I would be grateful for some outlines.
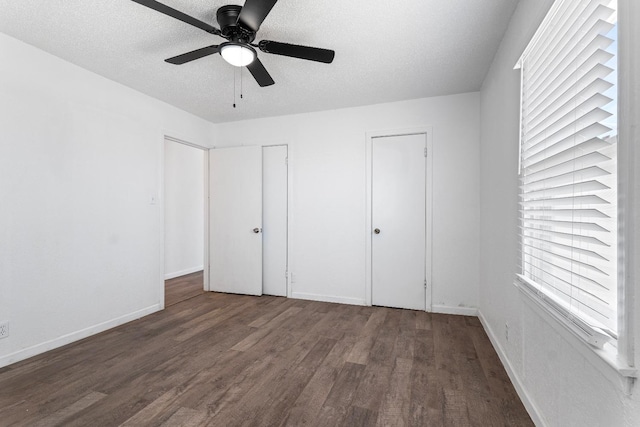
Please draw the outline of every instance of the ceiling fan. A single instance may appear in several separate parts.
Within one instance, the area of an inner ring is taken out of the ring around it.
[[[325,63],[331,63],[336,55],[333,50],[290,44],[267,40],[262,40],[257,44],[253,44],[260,26],[278,0],[246,0],[244,6],[232,5],[223,6],[218,9],[216,15],[220,29],[154,0],[131,0],[142,5],[201,29],[207,32],[221,37],[227,40],[219,45],[211,45],[164,60],[169,63],[179,65],[207,56],[218,53],[230,64],[238,67],[246,66],[261,88],[275,83],[257,56],[256,48],[263,52]]]

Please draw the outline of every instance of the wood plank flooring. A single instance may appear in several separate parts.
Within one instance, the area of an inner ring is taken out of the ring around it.
[[[78,342],[0,369],[0,426],[394,426],[533,426],[477,318],[375,307],[361,307],[263,296],[257,297],[204,292],[144,318]]]
[[[193,273],[171,279],[165,281],[165,307],[167,307],[204,293],[203,286],[203,271]]]

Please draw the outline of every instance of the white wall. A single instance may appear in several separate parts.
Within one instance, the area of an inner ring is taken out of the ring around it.
[[[365,132],[429,126],[433,127],[433,231],[433,304],[435,310],[474,312],[478,302],[479,241],[479,93],[464,94],[313,113],[229,123],[216,125],[216,147],[236,145],[289,144],[290,171],[293,179],[290,236],[290,270],[293,274],[292,292],[295,297],[361,304],[365,303],[365,251],[366,247],[365,166]]]
[[[623,384],[612,371],[571,335],[567,334],[543,313],[539,312],[513,285],[517,265],[518,235],[518,179],[517,170],[518,154],[520,74],[512,68],[550,6],[553,0],[521,0],[483,86],[481,94],[481,240],[480,296],[479,309],[483,321],[512,375],[523,399],[541,425],[562,426],[640,426],[640,394],[636,389],[631,396],[626,395]],[[505,338],[505,324],[509,324],[509,339]],[[640,164],[636,154],[634,162],[636,171]],[[637,231],[634,240],[639,242]],[[636,219],[639,210],[636,203]]]
[[[164,188],[165,236],[164,247],[165,265],[164,269],[165,279],[168,279],[203,270],[204,252],[204,172],[205,151],[173,141],[167,140],[165,144],[164,157]]]
[[[0,212],[0,320],[10,321],[10,337],[0,340],[0,367],[159,309],[163,304],[162,225],[162,201],[151,204],[151,198],[161,195],[161,171],[164,133],[205,146],[212,136],[212,124],[75,66],[0,33]]]

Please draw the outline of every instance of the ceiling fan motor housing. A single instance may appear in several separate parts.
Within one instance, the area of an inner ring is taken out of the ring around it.
[[[231,41],[243,43],[251,43],[255,38],[255,33],[252,31],[238,24],[238,17],[243,7],[236,5],[227,5],[219,8],[216,15],[218,23],[221,29],[222,35]]]

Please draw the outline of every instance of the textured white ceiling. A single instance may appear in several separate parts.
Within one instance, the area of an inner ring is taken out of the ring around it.
[[[237,99],[237,108],[233,109],[235,72],[237,93],[240,85],[240,74],[217,54],[180,66],[165,63],[164,59],[202,47],[223,42],[221,38],[127,0],[1,0],[0,5],[0,31],[94,72],[216,123],[253,118],[331,109],[466,92],[479,90],[518,0],[279,0],[261,27],[256,42],[265,39],[332,49],[337,53],[332,65],[257,52],[276,84],[261,89],[245,68],[242,74],[244,100]],[[243,4],[243,0],[159,0],[165,4],[218,27],[215,17],[216,8],[226,4]]]

